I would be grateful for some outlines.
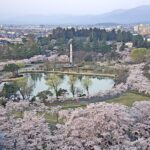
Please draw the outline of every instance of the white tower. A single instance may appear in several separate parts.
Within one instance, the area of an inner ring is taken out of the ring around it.
[[[71,42],[70,45],[70,64],[73,64],[73,47]]]

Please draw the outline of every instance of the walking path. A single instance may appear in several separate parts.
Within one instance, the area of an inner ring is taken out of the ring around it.
[[[143,75],[143,69],[145,64],[143,62],[142,64],[132,65],[129,67],[130,74],[127,80],[127,83],[126,83],[130,88],[134,90],[139,90],[137,91],[142,92],[146,94],[150,94],[150,80],[146,77]]]
[[[114,74],[104,74],[90,73],[84,73],[72,72],[68,72],[54,71],[47,71],[39,70],[36,70],[32,71],[25,71],[19,72],[23,74],[24,73],[47,73],[60,74],[75,75],[91,76],[95,76],[108,77],[114,78],[117,76]]]

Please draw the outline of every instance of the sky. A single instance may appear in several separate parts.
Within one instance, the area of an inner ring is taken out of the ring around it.
[[[143,5],[150,5],[150,0],[0,0],[0,16],[4,16],[7,17],[11,16],[30,15],[52,15],[63,14],[76,15],[101,14],[112,11],[118,9],[127,9]]]

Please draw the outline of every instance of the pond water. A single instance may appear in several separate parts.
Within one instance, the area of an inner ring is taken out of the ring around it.
[[[27,80],[29,85],[32,84],[31,93],[31,97],[35,96],[39,93],[43,91],[45,91],[49,90],[55,95],[53,88],[49,87],[47,84],[46,77],[47,75],[43,73],[40,73],[36,74],[24,74],[24,76]],[[103,92],[107,90],[109,90],[113,87],[115,83],[113,79],[109,78],[93,77],[89,77],[87,78],[89,79],[91,83],[89,87],[89,95],[93,95],[98,93],[99,92]],[[70,76],[68,75],[59,75],[60,80],[61,78],[61,83],[58,88],[64,89],[67,90],[67,93],[65,97],[69,98],[73,97],[73,96],[71,92],[71,85],[69,84]],[[88,77],[81,76],[77,75],[76,77],[75,75],[75,80],[76,80],[74,84],[75,89],[79,93],[87,95],[87,92],[83,85],[83,80]],[[0,90],[2,90],[4,83],[1,83],[0,86]],[[76,91],[76,95],[75,95],[76,97],[77,93]]]
[[[115,83],[113,79],[108,78],[92,77],[88,77],[91,83],[89,87],[89,94],[92,95],[93,95],[101,91],[102,92],[107,91],[105,90],[109,90],[114,86],[114,82]],[[25,74],[25,77],[28,78],[29,83],[34,83],[34,87],[32,92],[32,96],[36,96],[38,93],[49,89],[52,93],[54,93],[53,88],[51,88],[47,85],[45,77],[47,76],[44,74]],[[70,83],[69,85],[70,76],[68,75],[61,75],[58,77],[60,77],[62,81],[60,85],[59,84],[59,88],[67,90],[68,95],[66,96],[68,97],[72,97],[72,95],[70,89]],[[74,85],[76,90],[77,92],[77,90],[81,92],[83,93],[81,94],[85,94],[87,93],[85,88],[83,87],[83,83],[82,81],[87,77],[83,76],[76,76],[76,80]]]

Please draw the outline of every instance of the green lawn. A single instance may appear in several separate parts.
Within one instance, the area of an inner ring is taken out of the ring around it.
[[[73,109],[81,107],[82,108],[86,107],[86,105],[84,104],[79,103],[75,102],[67,102],[69,103],[64,103],[60,106],[62,106],[62,109],[69,109],[69,108]]]
[[[45,117],[45,121],[48,123],[53,124],[59,123],[63,123],[63,120],[58,120],[58,116],[55,114],[47,113],[43,116]],[[43,113],[38,113],[39,116],[43,115]]]
[[[81,104],[81,103],[74,100],[66,100],[68,101],[60,102],[55,102],[47,105],[50,106],[59,106],[57,105],[62,106],[62,110],[63,109],[75,108],[82,107],[83,108],[87,106],[85,104]]]
[[[111,103],[118,103],[128,106],[132,106],[133,103],[137,101],[145,101],[149,100],[150,102],[150,97],[141,95],[140,94],[130,93],[126,93],[117,98],[111,99],[113,100],[109,100],[106,102]]]
[[[16,118],[22,118],[23,117],[23,113],[25,112],[16,112],[18,111],[14,112],[10,115],[12,115]]]

